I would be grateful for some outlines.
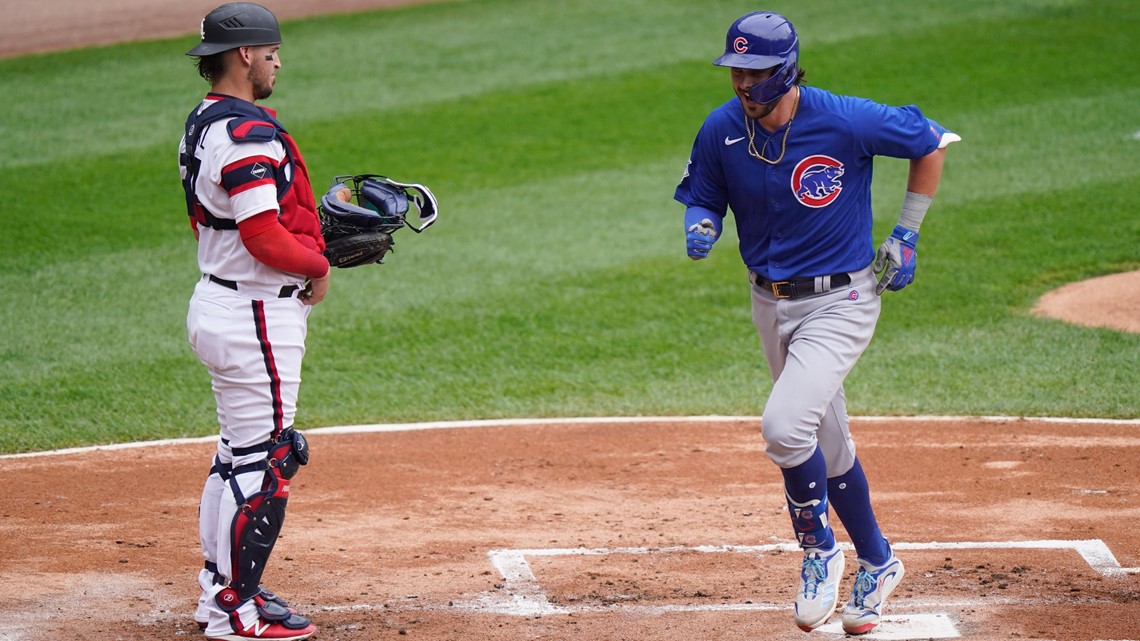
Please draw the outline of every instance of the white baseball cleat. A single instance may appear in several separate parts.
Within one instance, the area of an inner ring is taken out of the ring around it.
[[[795,601],[795,623],[802,630],[809,632],[825,623],[835,610],[838,587],[843,574],[844,564],[844,556],[842,550],[836,547],[828,551],[822,551],[812,548],[805,549],[799,585]]]
[[[851,596],[844,608],[842,626],[846,634],[857,635],[868,633],[879,624],[883,606],[886,600],[905,575],[902,562],[892,553],[887,562],[880,566],[874,566],[862,559],[858,559],[859,569],[856,575]]]

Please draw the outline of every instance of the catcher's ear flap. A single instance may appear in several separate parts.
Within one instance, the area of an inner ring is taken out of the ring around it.
[[[370,205],[383,215],[403,219],[408,210],[408,199],[403,190],[395,189],[387,183],[371,178],[367,178],[360,183],[360,194],[364,204]]]

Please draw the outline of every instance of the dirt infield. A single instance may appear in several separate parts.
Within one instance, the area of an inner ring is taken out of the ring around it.
[[[402,638],[463,641],[520,639],[587,640],[800,639],[789,611],[799,556],[793,549],[778,471],[765,459],[755,418],[716,421],[524,424],[346,434],[310,432],[314,460],[295,478],[288,522],[264,581],[317,622],[321,641]],[[1140,639],[1140,534],[1135,526],[1139,518],[1140,423],[855,420],[853,426],[883,526],[907,566],[907,577],[892,601],[880,638],[1061,639]],[[0,561],[0,640],[200,638],[191,617],[197,593],[196,503],[213,444],[197,441],[151,447],[0,459],[0,482],[10,497],[0,510],[0,533],[8,546]],[[815,638],[840,636],[835,622]],[[850,590],[852,561],[842,588]]]

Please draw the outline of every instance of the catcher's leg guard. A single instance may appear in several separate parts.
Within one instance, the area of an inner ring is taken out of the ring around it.
[[[261,594],[260,580],[282,527],[289,495],[290,480],[308,460],[309,448],[303,435],[288,427],[274,440],[261,447],[268,449],[268,458],[234,468],[229,483],[239,507],[232,521],[231,532],[230,585],[241,603]],[[244,497],[238,477],[255,472],[262,472],[264,476],[260,491]],[[235,455],[242,454],[235,450]]]

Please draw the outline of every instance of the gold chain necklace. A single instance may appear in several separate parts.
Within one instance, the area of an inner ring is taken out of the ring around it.
[[[799,91],[797,90],[793,105],[792,113],[787,124],[782,140],[780,156],[773,160],[770,160],[763,155],[767,145],[768,139],[766,139],[760,151],[757,151],[754,144],[754,140],[756,127],[756,122],[750,118],[745,114],[746,131],[748,136],[748,151],[750,155],[770,165],[774,165],[780,162],[786,153],[786,145],[792,122],[798,111]]]

